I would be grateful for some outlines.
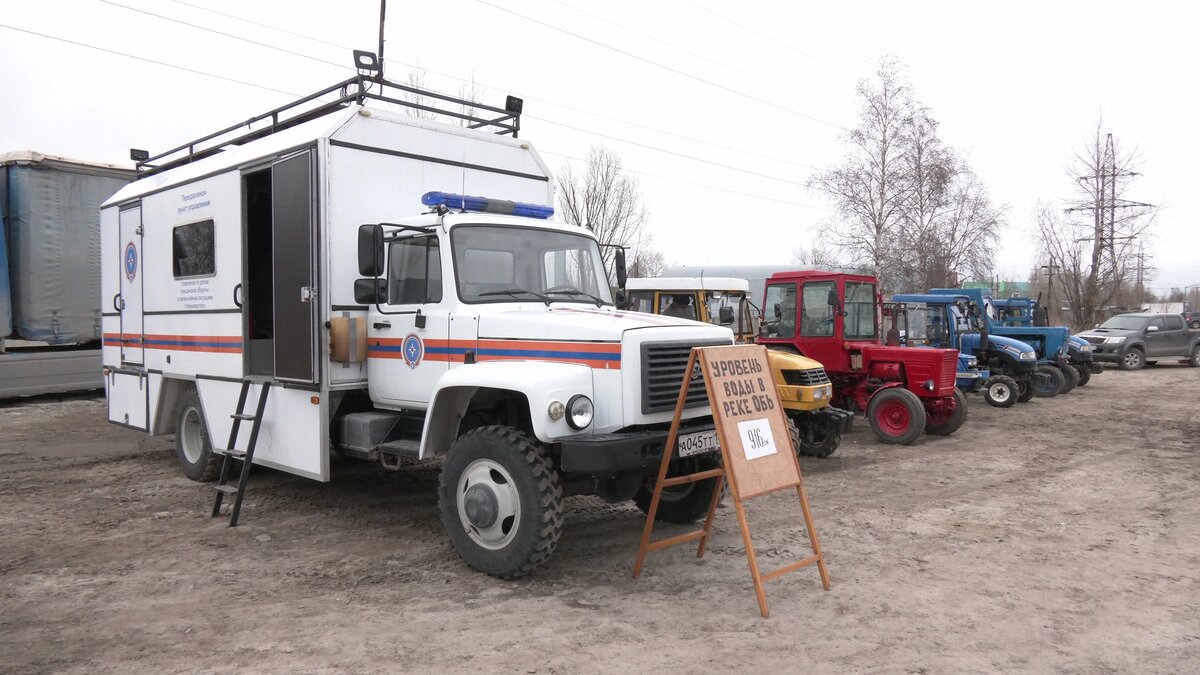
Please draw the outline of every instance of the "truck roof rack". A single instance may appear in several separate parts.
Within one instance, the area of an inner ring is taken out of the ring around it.
[[[153,156],[141,150],[131,150],[131,159],[135,159],[138,175],[143,177],[191,163],[216,154],[231,146],[241,145],[320,117],[354,104],[362,105],[369,99],[464,120],[470,129],[494,129],[497,135],[509,135],[516,138],[520,129],[520,116],[523,105],[522,99],[509,95],[503,109],[390,81],[378,75],[359,74],[278,108]],[[414,100],[406,100],[401,92],[414,95]],[[337,95],[333,100],[319,100],[331,94]],[[460,109],[452,110],[440,103],[448,103]],[[498,115],[492,118],[477,116],[489,113]],[[429,99],[429,104],[416,102]],[[378,91],[371,91],[378,84]]]

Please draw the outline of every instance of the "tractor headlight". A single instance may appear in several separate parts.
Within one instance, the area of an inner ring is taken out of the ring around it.
[[[1025,351],[1020,353],[1018,358],[1022,361],[1032,361],[1036,360],[1037,356],[1035,351]]]
[[[1126,336],[1116,336],[1112,337],[1107,337],[1105,340],[1106,344],[1118,344],[1122,343],[1126,340]]]
[[[978,365],[978,361],[977,357],[972,356],[967,359],[967,363],[968,367],[972,368],[976,368]]]
[[[581,430],[587,427],[592,423],[594,415],[594,409],[592,400],[585,395],[577,394],[570,398],[567,405],[567,415],[566,419],[568,424],[572,429]]]
[[[1093,348],[1091,344],[1086,344],[1084,345],[1080,345],[1079,347],[1080,351],[1087,353],[1088,352],[1092,352]]]

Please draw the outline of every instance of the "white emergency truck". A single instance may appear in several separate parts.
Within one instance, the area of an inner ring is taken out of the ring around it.
[[[649,478],[661,455],[680,386],[690,378],[677,473],[715,465],[715,436],[700,374],[683,372],[691,347],[733,343],[728,328],[615,309],[598,242],[588,230],[550,221],[554,192],[549,170],[529,143],[517,139],[521,101],[510,97],[504,109],[475,105],[472,114],[442,110],[467,126],[430,122],[394,111],[412,105],[379,76],[359,76],[272,112],[154,157],[134,151],[144,175],[102,205],[103,355],[110,422],[154,434],[176,434],[178,459],[189,479],[218,481],[214,516],[224,495],[236,496],[231,520],[235,524],[251,463],[327,482],[332,452],[397,468],[402,460],[444,457],[439,491],[440,515],[454,547],[469,566],[506,579],[526,575],[551,556],[561,533],[564,495],[590,494],[649,507]],[[711,481],[671,488],[658,512],[663,520],[686,522],[702,516],[714,489]],[[423,92],[441,102],[466,103]],[[241,480],[229,471],[240,460]]]

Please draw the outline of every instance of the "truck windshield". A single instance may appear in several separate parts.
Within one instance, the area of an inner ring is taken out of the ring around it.
[[[482,303],[544,301],[612,304],[612,297],[599,248],[595,240],[586,236],[534,228],[487,225],[461,225],[450,230],[458,294],[464,303]]]
[[[1121,330],[1137,330],[1141,329],[1145,326],[1147,321],[1146,317],[1128,316],[1116,316],[1107,320],[1098,327],[1103,328]]]

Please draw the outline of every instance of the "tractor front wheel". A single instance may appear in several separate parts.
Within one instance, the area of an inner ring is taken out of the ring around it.
[[[1064,386],[1060,393],[1065,394],[1073,390],[1078,386],[1079,380],[1079,376],[1075,368],[1069,365],[1063,365],[1058,367],[1064,378]]]
[[[1036,367],[1035,376],[1035,394],[1040,397],[1050,398],[1056,396],[1063,391],[1066,385],[1065,375],[1057,367],[1048,365],[1040,365]]]
[[[909,444],[920,435],[926,424],[926,414],[919,398],[907,389],[893,386],[876,392],[868,402],[867,413],[872,430],[879,441],[890,444]]]
[[[1018,394],[1017,401],[1021,403],[1026,403],[1033,399],[1035,395],[1035,386],[1034,388],[1035,377],[1022,377],[1017,381],[1018,387]]]
[[[1086,386],[1089,381],[1092,373],[1090,368],[1086,366],[1073,366],[1079,377],[1079,381],[1077,386],[1081,387]]]
[[[926,433],[945,436],[953,433],[963,425],[967,416],[967,400],[965,395],[956,387],[953,395],[954,409],[947,413],[940,407],[935,408],[936,413],[927,410],[927,420],[925,426]],[[935,402],[930,401],[931,406]]]
[[[995,407],[1006,408],[1012,407],[1017,402],[1020,391],[1019,385],[1013,378],[1003,375],[997,375],[988,379],[984,386],[983,395],[988,404]]]

